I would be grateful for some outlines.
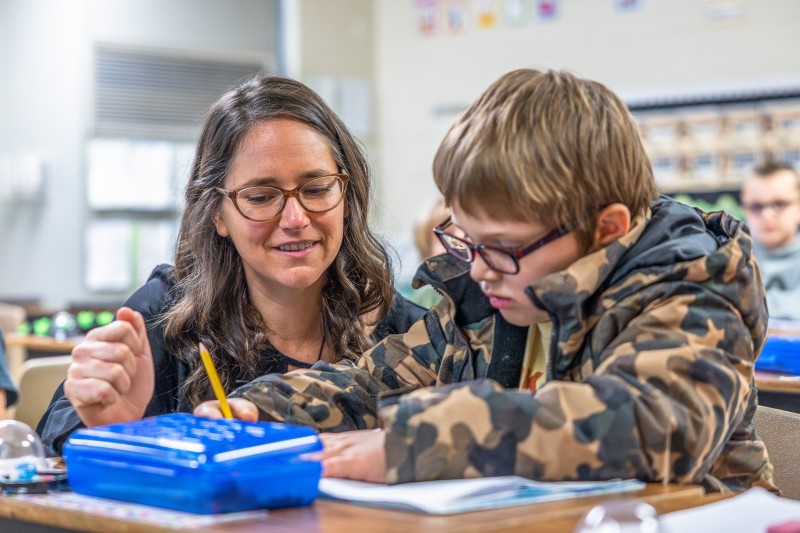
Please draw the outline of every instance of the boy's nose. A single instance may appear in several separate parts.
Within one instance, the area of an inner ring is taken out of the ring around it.
[[[502,276],[502,274],[488,267],[488,265],[479,254],[470,264],[470,277],[475,281],[479,283],[482,281],[498,281]]]

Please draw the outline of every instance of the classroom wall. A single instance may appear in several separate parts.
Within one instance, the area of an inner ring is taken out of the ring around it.
[[[372,157],[376,149],[374,77],[376,68],[374,20],[375,0],[303,0],[299,2],[300,68],[299,77],[320,94],[353,130]],[[355,110],[347,103],[354,83],[369,90],[366,100]]]
[[[375,11],[377,149],[375,155],[382,183],[383,227],[404,257],[403,280],[413,273],[415,257],[409,241],[412,224],[425,199],[437,194],[431,175],[431,165],[437,146],[458,112],[503,72],[522,67],[565,69],[604,82],[625,97],[632,98],[789,83],[800,88],[800,32],[800,3],[795,0],[727,1],[672,0],[668,1],[641,0],[637,9],[626,11],[615,8],[620,2],[609,0],[560,0],[557,17],[546,22],[535,18],[515,28],[500,20],[494,29],[477,28],[475,10],[468,14],[466,27],[458,34],[439,31],[429,37],[421,35],[417,27],[421,2],[414,0],[376,0]],[[473,8],[482,5],[502,6],[513,3],[533,7],[539,2],[474,2],[459,2]]]
[[[365,81],[370,88],[367,129],[361,137],[369,150],[379,183],[373,219],[402,256],[401,281],[407,281],[418,261],[410,241],[412,223],[421,207],[435,194],[430,168],[437,145],[458,112],[503,72],[519,67],[564,68],[600,80],[629,98],[791,82],[800,88],[800,33],[800,3],[795,0],[640,0],[638,10],[618,11],[618,0],[561,0],[556,18],[546,22],[535,19],[518,27],[477,28],[473,13],[459,34],[441,32],[425,37],[418,32],[418,8],[424,0],[103,0],[0,0],[0,155],[26,155],[41,163],[47,187],[42,203],[0,203],[0,296],[37,297],[54,306],[76,301],[122,298],[126,295],[93,295],[83,289],[83,230],[87,215],[84,186],[84,141],[91,133],[91,42],[97,40],[220,54],[258,54],[274,62],[279,58],[274,30],[278,3],[297,11],[298,65],[292,73],[329,96],[335,105],[341,81]],[[537,5],[537,1],[462,1],[465,6]],[[459,4],[458,0],[439,0],[438,5]]]
[[[93,42],[99,41],[202,54],[264,57],[264,65],[277,64],[277,0],[0,0],[0,159],[32,158],[41,164],[47,191],[41,202],[0,202],[0,297],[39,297],[48,306],[62,306],[73,302],[122,300],[127,294],[90,294],[84,289],[83,230],[87,215],[84,184],[84,142],[91,134],[91,51]]]

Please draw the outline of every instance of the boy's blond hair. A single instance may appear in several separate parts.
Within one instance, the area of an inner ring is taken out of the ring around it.
[[[448,205],[457,204],[466,211],[480,213],[502,220],[532,220],[552,228],[565,226],[571,229],[586,249],[592,241],[596,214],[603,207],[618,202],[626,205],[634,216],[644,211],[658,195],[650,163],[641,141],[637,125],[620,98],[600,83],[579,78],[566,72],[523,69],[507,73],[494,83],[460,116],[442,141],[435,158],[433,168],[434,178]]]

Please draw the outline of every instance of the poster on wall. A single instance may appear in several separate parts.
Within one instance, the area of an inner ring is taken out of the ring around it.
[[[499,8],[497,0],[475,0],[475,9],[476,23],[477,27],[487,29],[493,28],[497,25],[499,17]]]
[[[172,142],[161,141],[95,138],[87,142],[87,190],[89,206],[95,210],[122,210],[126,209],[152,211],[173,209],[175,201],[174,173],[175,169],[175,148]]]
[[[536,18],[541,21],[551,21],[556,19],[560,10],[559,7],[559,0],[536,0]]]
[[[156,266],[163,263],[173,263],[178,232],[178,220],[140,220],[133,225],[134,237],[132,248],[134,254],[135,276],[134,284],[138,286],[145,283]]]
[[[744,23],[745,19],[745,8],[743,0],[707,0],[704,2],[706,19],[715,27],[725,26],[740,25]]]
[[[417,31],[419,35],[427,37],[435,34],[437,30],[439,20],[439,0],[415,0],[415,10]]]
[[[132,285],[133,253],[133,225],[130,220],[124,219],[91,221],[86,229],[84,237],[84,280],[87,290],[94,292],[125,292],[130,290]]]
[[[510,27],[522,27],[530,21],[529,2],[526,0],[503,0],[503,19],[506,25]]]
[[[455,35],[463,32],[466,27],[468,16],[468,8],[466,0],[443,0],[442,9],[443,7],[443,22],[446,33]]]
[[[617,11],[631,11],[635,10],[639,8],[641,4],[641,0],[614,0]]]

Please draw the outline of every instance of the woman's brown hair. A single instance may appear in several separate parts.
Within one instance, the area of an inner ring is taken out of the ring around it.
[[[174,267],[175,286],[172,291],[172,306],[161,318],[165,327],[164,338],[166,349],[188,365],[190,374],[184,385],[187,398],[194,405],[214,397],[210,385],[199,362],[197,347],[199,340],[209,347],[226,391],[263,373],[271,361],[264,361],[264,353],[270,353],[270,327],[250,302],[241,259],[233,243],[217,234],[212,218],[224,197],[214,189],[222,186],[240,142],[256,124],[276,118],[296,120],[313,128],[325,139],[340,171],[349,176],[345,200],[344,238],[339,252],[328,273],[329,282],[323,290],[323,325],[326,344],[332,347],[336,358],[354,358],[371,345],[365,330],[365,315],[377,322],[387,314],[392,304],[393,292],[390,260],[385,248],[369,228],[368,219],[372,183],[365,152],[343,123],[316,93],[298,81],[278,76],[258,76],[222,96],[210,110],[202,127],[185,196],[185,209],[181,221]]]

